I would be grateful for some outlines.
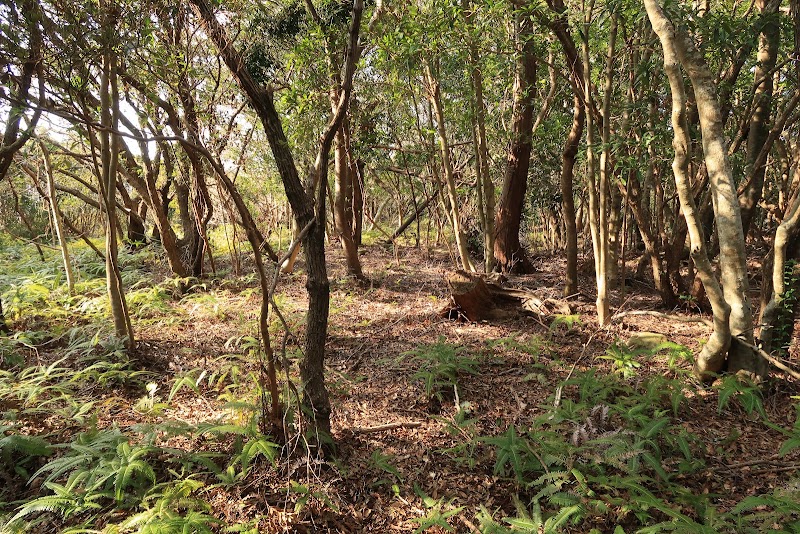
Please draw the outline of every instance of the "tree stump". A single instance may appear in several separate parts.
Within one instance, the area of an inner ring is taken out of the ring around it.
[[[525,313],[530,313],[543,317],[556,313],[566,315],[571,314],[571,309],[566,302],[556,299],[542,298],[530,290],[500,287],[500,285],[487,281],[477,274],[459,270],[447,273],[446,278],[451,293],[452,303],[441,312],[441,316],[453,319],[464,319],[472,322],[510,318]]]
[[[462,317],[473,322],[489,319],[496,308],[495,302],[486,282],[478,275],[459,270],[447,274],[447,282],[450,289],[454,306],[447,310],[446,316],[453,318]],[[456,317],[452,316],[454,312]]]

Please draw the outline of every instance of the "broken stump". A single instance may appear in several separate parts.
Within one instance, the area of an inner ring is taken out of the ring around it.
[[[452,303],[442,311],[440,315],[453,319],[465,319],[472,322],[503,319],[526,313],[532,313],[542,317],[556,313],[566,315],[571,314],[571,309],[566,302],[556,299],[542,298],[529,290],[502,287],[494,283],[488,282],[480,275],[459,270],[447,273],[446,278],[451,294]]]

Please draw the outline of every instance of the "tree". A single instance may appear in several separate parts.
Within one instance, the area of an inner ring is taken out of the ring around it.
[[[329,305],[329,287],[324,250],[326,185],[330,147],[346,113],[352,88],[352,80],[360,50],[358,41],[363,7],[362,0],[354,0],[344,71],[342,89],[338,105],[321,138],[316,160],[308,182],[317,193],[313,196],[307,193],[299,177],[292,152],[283,130],[281,120],[274,105],[272,91],[261,86],[257,83],[206,0],[191,0],[203,22],[208,35],[217,46],[218,52],[254,108],[264,128],[297,225],[301,230],[301,239],[306,261],[309,304],[306,320],[306,330],[304,348],[305,356],[300,366],[303,383],[303,407],[311,416],[315,430],[320,434],[329,436],[331,407],[324,379],[324,361]]]
[[[435,114],[436,129],[438,136],[441,160],[445,178],[445,184],[449,206],[448,214],[451,223],[462,268],[467,271],[474,271],[475,268],[471,259],[462,225],[458,194],[456,185],[453,165],[451,159],[450,143],[448,138],[447,129],[442,101],[439,81],[431,65],[431,59],[422,57],[428,97]]]
[[[745,175],[747,179],[746,186],[740,200],[740,206],[743,231],[746,236],[749,229],[762,193],[766,168],[764,164],[756,166],[756,161],[761,151],[768,147],[769,119],[773,105],[773,82],[779,42],[779,26],[777,18],[773,16],[780,5],[779,1],[756,0],[756,4],[762,23],[759,35],[758,58],[754,73],[755,83],[753,107],[747,139]]]
[[[584,82],[583,65],[569,27],[566,15],[566,8],[561,0],[551,0],[548,4],[551,11],[556,15],[552,20],[543,13],[538,13],[538,17],[555,35],[560,44],[565,56],[570,84],[573,94],[573,118],[569,132],[563,148],[561,168],[559,181],[562,207],[562,216],[565,228],[565,250],[567,267],[564,280],[564,295],[571,295],[577,292],[577,257],[578,253],[577,230],[573,183],[576,158],[585,123],[586,112],[582,87]]]
[[[71,258],[65,233],[62,215],[56,194],[56,190],[54,174],[50,153],[44,142],[40,141],[39,145],[42,152],[44,166],[47,183],[47,197],[51,208],[53,225],[62,255],[67,284],[70,295],[74,293],[74,276],[72,266]]]
[[[42,51],[43,41],[39,18],[41,13],[37,0],[27,0],[22,3],[22,15],[27,33],[28,43],[27,50],[22,49],[9,37],[23,30],[10,25],[7,21],[18,20],[17,3],[12,3],[8,6],[12,13],[2,24],[9,24],[1,33],[4,47],[14,50],[14,57],[20,61],[20,66],[7,64],[3,83],[8,86],[8,95],[3,91],[2,96],[8,99],[8,113],[5,123],[5,127],[0,144],[0,181],[4,178],[13,160],[15,154],[30,138],[41,115],[45,96],[45,89],[42,67]],[[20,125],[31,100],[30,91],[35,74],[39,90],[39,104],[28,121],[27,129],[20,131]]]
[[[116,197],[119,147],[119,135],[113,132],[118,131],[120,111],[117,78],[117,59],[114,40],[115,28],[113,6],[106,6],[103,23],[103,37],[102,67],[100,83],[101,127],[100,137],[101,141],[100,153],[101,161],[99,186],[106,215],[106,249],[105,253],[107,288],[116,335],[125,339],[127,348],[135,346],[134,334],[124,292],[123,284],[118,263],[118,249],[116,215]]]
[[[507,167],[499,202],[495,222],[494,255],[497,269],[506,272],[526,273],[532,271],[532,265],[520,243],[520,228],[524,203],[526,196],[531,149],[536,76],[536,54],[532,18],[519,11],[516,22],[517,34],[520,48],[518,55],[514,89],[514,112],[512,122],[512,141],[508,152]]]
[[[766,364],[759,354],[751,348],[753,339],[753,322],[747,295],[748,283],[741,216],[722,129],[722,121],[713,78],[701,55],[688,35],[672,23],[656,0],[645,0],[645,6],[652,25],[661,42],[664,53],[664,63],[672,94],[672,109],[675,155],[673,169],[682,207],[691,240],[692,256],[713,308],[714,332],[696,359],[696,370],[703,378],[719,372],[725,367],[731,372],[745,371],[761,377],[767,374]],[[685,69],[692,85],[700,119],[705,163],[709,174],[720,249],[721,284],[716,278],[706,252],[705,239],[698,219],[688,180],[688,157],[690,142],[686,103],[680,66]],[[740,336],[748,345],[736,342]]]

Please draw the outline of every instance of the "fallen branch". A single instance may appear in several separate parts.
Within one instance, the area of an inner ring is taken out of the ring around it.
[[[762,349],[745,341],[740,338],[736,337],[736,341],[761,356],[777,368],[787,373],[796,379],[800,380],[800,373],[788,367],[782,362]]]
[[[372,433],[401,428],[419,428],[423,423],[419,421],[411,421],[409,422],[399,422],[391,423],[370,427],[355,427],[351,429],[353,433],[361,434]]]
[[[785,465],[785,460],[779,453],[766,458],[736,463],[723,465],[711,468],[710,471],[720,471],[738,469],[745,467],[750,467],[756,465],[772,464],[781,465]]]
[[[619,320],[627,316],[639,316],[646,315],[673,320],[681,322],[700,323],[710,327],[714,327],[712,321],[702,317],[685,316],[669,314],[652,310],[630,310],[632,311],[621,312],[614,315],[611,319],[612,322]]]

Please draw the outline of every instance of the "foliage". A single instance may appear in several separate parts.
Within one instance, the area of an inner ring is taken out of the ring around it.
[[[559,333],[564,333],[572,331],[583,324],[583,323],[579,314],[563,315],[565,314],[554,314],[554,317],[549,327],[550,334]]]
[[[415,484],[414,489],[415,492],[421,500],[427,511],[426,515],[417,518],[413,518],[411,521],[420,525],[414,532],[419,533],[424,532],[433,527],[439,527],[448,532],[452,532],[453,528],[447,520],[462,511],[464,507],[454,507],[451,501],[445,502],[444,498],[435,499],[427,495],[420,487]]]
[[[412,379],[422,381],[425,393],[428,398],[436,398],[441,401],[444,389],[457,388],[459,375],[468,374],[477,374],[478,360],[462,353],[466,351],[465,347],[458,347],[445,342],[444,338],[440,337],[436,343],[419,347],[404,354],[412,356],[412,360],[420,364],[420,368],[412,375]]]
[[[687,347],[666,341],[661,342],[651,346],[645,343],[637,343],[635,339],[626,343],[618,341],[611,344],[604,355],[600,355],[595,358],[612,362],[615,372],[625,378],[631,378],[636,375],[643,362],[662,352],[666,351],[668,355],[667,365],[671,369],[679,371],[678,363],[686,361],[691,362],[691,352]]]
[[[646,379],[639,387],[612,377],[599,377],[593,372],[579,373],[563,385],[575,391],[575,398],[554,399],[526,430],[511,426],[501,435],[479,438],[495,451],[495,475],[514,478],[520,489],[515,516],[496,519],[497,514],[484,508],[477,515],[483,532],[511,533],[536,532],[557,532],[569,525],[593,524],[599,521],[607,525],[617,525],[615,532],[634,530],[641,533],[670,532],[760,532],[766,527],[789,533],[800,524],[800,514],[795,503],[800,491],[794,482],[777,488],[770,494],[746,498],[728,511],[718,511],[711,496],[694,494],[682,485],[681,479],[704,468],[703,455],[692,435],[669,418],[666,408],[670,405],[675,416],[679,416],[679,405],[672,400],[674,392],[681,393],[684,387],[681,382],[660,377],[652,387]],[[729,386],[734,391],[720,390],[720,396],[744,395],[743,408],[760,411],[745,385]],[[783,454],[795,447],[796,436],[790,433]]]

